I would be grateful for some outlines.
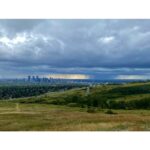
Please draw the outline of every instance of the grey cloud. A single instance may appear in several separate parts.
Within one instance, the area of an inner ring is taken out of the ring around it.
[[[109,74],[109,76],[113,76],[117,75],[115,72],[117,67],[121,71],[116,73],[121,73],[128,74],[139,73],[139,71],[135,72],[134,68],[145,68],[146,71],[150,66],[150,61],[149,57],[150,53],[150,20],[81,20],[14,20],[5,20],[0,20],[0,58],[1,70],[6,67],[13,68],[17,75],[17,69],[19,73],[19,66],[23,66],[22,72],[26,73],[33,72],[44,72],[46,73],[54,71],[55,72],[81,72],[87,74],[95,74],[95,76],[99,76],[101,74]],[[104,71],[100,72],[92,68],[104,68],[112,70],[108,72]],[[129,68],[131,69],[128,73],[121,68]],[[21,41],[21,37],[25,37],[25,41]],[[42,66],[46,66],[43,70]]]

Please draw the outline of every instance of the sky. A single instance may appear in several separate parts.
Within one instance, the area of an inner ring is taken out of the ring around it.
[[[95,79],[150,79],[150,20],[138,19],[132,19],[128,20],[124,19],[117,20],[113,19],[69,19],[65,20],[59,19],[54,20],[50,19],[39,19],[41,20],[33,19],[17,19],[19,20],[11,19],[0,19],[0,78],[16,78],[25,77],[28,75],[35,75],[48,76],[67,78],[77,78],[86,79],[88,78]]]

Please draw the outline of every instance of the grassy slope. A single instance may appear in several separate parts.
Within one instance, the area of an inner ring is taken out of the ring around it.
[[[106,100],[125,101],[141,100],[147,98],[149,99],[150,97],[150,84],[149,82],[147,83],[133,83],[122,85],[106,85],[94,87],[90,88],[90,93],[91,97],[98,96],[102,99]],[[75,89],[74,89],[62,92],[53,92],[49,93],[34,97],[26,98],[21,98],[14,100],[14,102],[25,103],[39,103],[48,104],[52,104],[55,102],[56,104],[60,102],[61,103],[66,102],[66,98],[75,97],[73,96],[85,97],[86,95],[86,88],[77,88]],[[118,91],[119,90],[121,91]]]
[[[64,101],[66,97],[69,97],[73,95],[78,95],[85,96],[86,89],[83,88],[79,89],[73,89],[68,91],[62,92],[57,92],[49,93],[36,97],[15,99],[12,101],[0,101],[0,130],[3,131],[50,131],[82,131],[114,131],[118,130],[145,131],[150,131],[150,110],[112,110],[118,114],[111,115],[106,113],[104,109],[101,109],[95,113],[87,113],[87,108],[73,107],[55,105],[49,104],[53,101],[56,100],[60,101]],[[94,95],[99,94],[105,96],[110,99],[131,101],[137,99],[150,98],[150,94],[148,92],[144,93],[139,93],[139,92],[132,94],[124,94],[124,90],[122,94],[116,92],[112,93],[110,91],[116,88],[133,87],[133,88],[138,87],[142,88],[146,85],[150,86],[150,83],[136,83],[134,84],[120,85],[116,85],[102,86],[91,88],[90,93]],[[22,102],[19,105],[18,102]]]

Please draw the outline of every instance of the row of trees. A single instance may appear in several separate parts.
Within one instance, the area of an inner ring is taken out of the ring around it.
[[[71,96],[66,97],[62,100],[58,99],[51,102],[52,104],[63,105],[73,106],[86,107],[92,107],[106,109],[150,109],[150,100],[149,98],[145,98],[137,100],[129,100],[131,101],[119,100],[111,99],[109,100],[105,98],[102,98],[98,96],[89,95],[87,96],[77,95],[73,95]]]
[[[150,93],[150,85],[137,85],[139,86],[124,87],[120,87],[114,88],[111,90],[109,92],[110,96],[112,94],[118,96],[118,97],[128,95],[143,94],[145,94]]]
[[[50,91],[52,92],[61,90],[65,90],[70,89],[76,87],[73,85],[60,85],[56,86],[44,85],[29,85],[27,86],[6,86],[0,87],[0,99],[8,99],[13,98],[26,97],[35,96],[46,93]]]

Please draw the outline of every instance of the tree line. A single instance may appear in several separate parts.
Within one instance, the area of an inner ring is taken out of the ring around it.
[[[59,85],[55,86],[47,85],[28,85],[26,86],[0,86],[0,99],[7,99],[16,98],[27,97],[40,95],[48,92],[52,92],[61,90],[65,90],[70,89],[76,87],[75,85]]]
[[[150,109],[150,98],[146,97],[145,99],[143,96],[143,98],[137,95],[137,99],[125,99],[126,96],[140,94],[149,94],[150,92],[150,86],[148,85],[143,85],[145,86],[141,86],[123,87],[119,87],[108,90],[101,92],[94,92],[88,95],[79,94],[75,94],[67,96],[65,98],[57,100],[53,100],[51,103],[59,105],[77,106],[82,107],[92,107],[106,109]],[[118,97],[119,99],[119,100],[117,99]]]

